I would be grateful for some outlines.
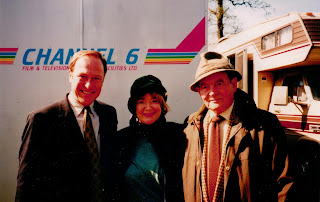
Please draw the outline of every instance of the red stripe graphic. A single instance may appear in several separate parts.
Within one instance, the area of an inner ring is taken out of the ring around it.
[[[18,48],[0,48],[0,52],[17,52],[18,50]]]

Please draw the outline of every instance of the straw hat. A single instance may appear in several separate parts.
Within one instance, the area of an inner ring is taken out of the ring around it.
[[[200,55],[201,59],[200,58],[200,63],[196,72],[195,79],[195,81],[190,85],[190,89],[193,91],[197,92],[196,89],[197,86],[199,81],[215,73],[227,71],[233,74],[237,79],[239,82],[242,78],[242,77],[240,73],[234,69],[233,65],[229,63],[228,59],[224,57],[220,54],[215,52],[212,52],[208,51],[210,52],[205,52]]]

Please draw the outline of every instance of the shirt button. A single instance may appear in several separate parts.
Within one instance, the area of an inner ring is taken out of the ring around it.
[[[226,170],[229,171],[230,170],[230,166],[226,166]]]
[[[200,162],[198,160],[196,163],[196,166],[200,166]]]

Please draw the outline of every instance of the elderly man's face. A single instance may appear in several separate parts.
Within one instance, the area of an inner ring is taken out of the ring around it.
[[[214,74],[213,74],[199,81],[199,85],[200,86],[195,89],[199,92],[200,96],[204,103],[207,108],[213,111],[217,114],[219,115],[230,107],[234,100],[234,94],[237,89],[237,79],[233,78],[231,82],[230,81],[226,72],[219,72]]]

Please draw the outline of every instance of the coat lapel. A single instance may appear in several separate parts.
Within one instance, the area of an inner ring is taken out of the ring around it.
[[[68,101],[67,95],[65,99],[60,102],[58,119],[59,123],[58,123],[57,127],[63,129],[66,135],[67,136],[63,138],[68,138],[72,139],[69,141],[73,141],[78,144],[80,143],[80,145],[84,146],[84,142],[82,133],[73,111]]]

